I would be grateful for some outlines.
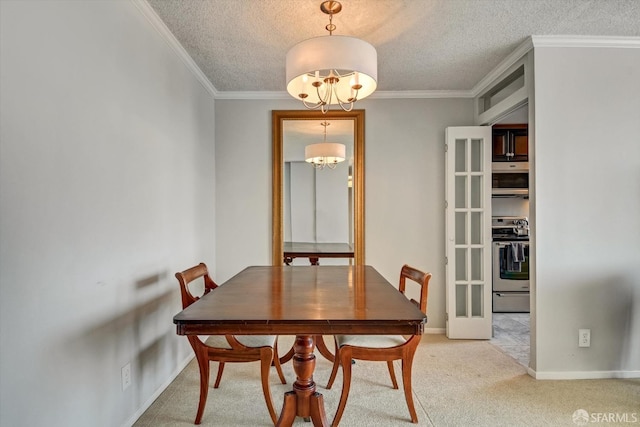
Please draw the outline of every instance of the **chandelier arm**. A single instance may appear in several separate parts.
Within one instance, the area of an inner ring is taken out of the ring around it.
[[[319,101],[321,104],[326,105],[330,104],[331,100],[331,96],[333,91],[333,89],[331,85],[327,83],[323,83],[328,86],[326,87],[328,88],[323,98],[320,94],[319,88],[323,85],[320,85],[316,86],[316,90]],[[324,107],[323,110],[324,112]]]
[[[306,102],[303,98],[302,100],[303,104],[307,109],[314,110],[316,110],[322,106],[322,103],[311,104]]]
[[[325,79],[324,83],[320,84],[314,84],[319,101],[315,105],[307,103],[304,98],[301,99],[305,108],[312,110],[320,109],[323,114],[326,114],[329,110],[334,96],[338,104],[343,111],[348,112],[352,111],[355,103],[358,99],[358,95],[359,89],[350,88],[354,91],[354,96],[350,97],[348,101],[343,101],[339,96],[337,90],[337,82],[330,82]],[[335,75],[338,80],[342,77],[337,70],[330,71]],[[326,88],[324,95],[321,96],[320,89],[324,84]]]
[[[349,99],[347,102],[340,100],[336,90],[336,99],[337,99],[339,103],[354,103],[358,100],[357,96],[358,96],[359,89],[353,89],[353,86],[351,89],[355,91],[354,96],[350,98]]]
[[[354,103],[353,102],[349,102],[351,103],[348,103],[349,107],[348,109],[344,107],[344,104],[340,103],[339,104],[343,111],[348,112],[352,111],[353,107],[354,107]]]
[[[343,110],[346,111],[351,111],[352,108],[354,103],[358,100],[357,98],[359,89],[354,88],[352,85],[351,89],[355,91],[354,96],[350,98],[346,102],[341,100],[338,95],[338,91],[335,91],[335,95],[336,99],[340,105],[345,104],[351,104],[352,106],[349,110],[344,110],[344,107]],[[344,77],[339,74],[338,70],[333,70],[333,72],[338,78],[338,80],[343,78]]]
[[[324,104],[322,110],[323,114],[325,114],[329,111],[332,99],[333,99],[334,93],[335,83],[325,83],[327,86],[327,90],[325,95],[325,99],[323,102]],[[337,100],[338,99],[337,94],[337,92],[335,95]]]
[[[346,102],[342,101],[336,94],[336,98],[341,109],[346,112],[350,112],[353,108],[355,101],[353,98],[352,101]],[[344,106],[347,105],[350,107],[348,109]]]

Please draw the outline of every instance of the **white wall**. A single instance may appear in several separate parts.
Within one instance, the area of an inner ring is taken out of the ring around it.
[[[285,241],[307,242],[316,242],[316,219],[315,215],[316,201],[316,178],[315,169],[305,162],[290,162],[289,169],[288,179],[283,181],[283,192],[290,194],[287,204],[283,204],[283,209],[289,210],[290,214],[285,216],[284,228],[291,230],[290,234],[285,233],[284,237]]]
[[[346,161],[337,164],[335,169],[325,168],[321,170],[315,168],[315,195],[316,241],[322,243],[349,243],[353,240],[350,236],[349,220],[352,215],[349,208],[349,167],[348,162]]]
[[[640,49],[578,48],[535,48],[535,142],[532,166],[534,190],[531,199],[537,317],[537,372],[539,376],[640,376],[640,277],[638,270],[640,257]],[[591,348],[577,348],[578,328],[591,328]]]
[[[215,280],[222,283],[249,265],[271,265],[271,257],[271,115],[271,109],[299,109],[298,103],[292,100],[269,100],[261,101],[217,100],[215,113],[216,133],[215,155],[216,159],[216,215],[215,219],[216,233],[215,239],[217,270]]]
[[[177,336],[171,319],[181,306],[174,272],[200,260],[214,264],[214,101],[133,3],[126,1],[60,1],[0,2],[0,78],[1,106],[0,208],[0,426],[118,426],[127,423],[192,354],[186,339]],[[133,384],[125,392],[121,390],[121,367],[131,362]]]
[[[448,126],[469,125],[473,123],[473,101],[469,99],[407,99],[401,100],[367,99],[359,102],[358,108],[366,109],[365,126],[365,262],[375,267],[390,281],[396,285],[402,264],[407,263],[432,272],[428,312],[428,328],[444,328],[445,295],[444,285],[444,129]],[[270,265],[271,259],[271,109],[300,109],[301,105],[294,100],[216,100],[216,193],[217,213],[216,217],[217,279],[223,282],[250,264]]]
[[[284,242],[350,243],[349,223],[350,224],[348,176],[349,166],[344,162],[337,164],[335,168],[316,169],[308,163],[303,161],[288,162],[284,169],[291,172],[283,174],[283,194],[290,195],[284,199],[283,210],[291,214],[284,214]]]

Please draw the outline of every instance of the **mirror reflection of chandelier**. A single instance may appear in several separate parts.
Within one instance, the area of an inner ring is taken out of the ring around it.
[[[321,36],[302,41],[289,50],[286,57],[286,71],[287,91],[293,97],[301,100],[307,109],[320,109],[324,115],[328,110],[330,105],[338,105],[345,111],[351,111],[355,102],[368,96],[374,92],[377,86],[377,51],[371,44],[353,37],[332,35],[336,27],[332,22],[333,15],[339,13],[342,7],[339,1],[324,1],[321,5],[322,12],[329,15],[329,24],[325,27],[329,32],[329,36]]]
[[[322,143],[316,143],[305,146],[305,161],[312,164],[314,168],[321,169],[327,167],[331,169],[335,169],[338,163],[344,161],[346,157],[346,148],[344,144],[331,142],[326,142],[327,127],[331,124],[326,121],[320,123],[324,128],[324,138]]]

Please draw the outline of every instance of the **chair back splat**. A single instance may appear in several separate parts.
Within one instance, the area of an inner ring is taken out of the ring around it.
[[[399,285],[399,291],[406,296],[405,292],[406,286],[406,280],[409,279],[420,285],[420,302],[413,299],[410,301],[417,305],[424,314],[427,314],[428,284],[431,277],[431,273],[426,273],[407,265],[404,265],[401,270]]]
[[[413,335],[407,338],[400,336],[389,336],[338,335],[334,336],[335,344],[335,358],[332,371],[326,388],[331,389],[338,369],[342,365],[343,379],[343,386],[339,404],[332,423],[332,427],[337,427],[343,414],[349,394],[351,380],[352,360],[386,361],[393,388],[397,390],[398,386],[393,365],[394,360],[402,360],[402,375],[405,398],[412,422],[417,424],[418,420],[413,400],[411,380],[412,364],[414,356],[421,339],[421,335]],[[412,282],[420,286],[420,294],[419,301],[410,299],[425,315],[427,311],[428,287],[431,275],[408,265],[404,265],[401,270],[398,289],[406,298],[407,281]]]
[[[195,424],[201,423],[209,388],[209,366],[212,361],[218,361],[218,371],[214,387],[218,389],[226,362],[261,362],[261,380],[264,397],[272,422],[276,424],[277,418],[269,387],[269,374],[271,363],[275,366],[281,382],[286,383],[282,371],[277,353],[276,336],[266,335],[247,336],[231,335],[210,336],[204,343],[197,335],[188,335],[187,337],[195,353],[200,372],[200,396]],[[207,267],[203,262],[186,270],[175,274],[180,286],[183,308],[184,309],[199,300],[201,296],[196,296],[189,290],[189,285],[200,280],[204,282],[203,295],[213,292],[218,286],[209,275]]]

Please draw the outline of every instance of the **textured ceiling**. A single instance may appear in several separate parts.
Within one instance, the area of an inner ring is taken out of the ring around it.
[[[640,36],[640,0],[342,0],[342,12],[333,18],[338,29],[333,34],[354,36],[366,40],[376,48],[378,53],[378,90],[391,91],[422,90],[443,90],[466,91],[471,89],[530,35]],[[147,0],[152,7],[218,91],[285,91],[285,55],[291,47],[304,39],[328,34],[324,28],[329,17],[320,11],[320,0]]]

